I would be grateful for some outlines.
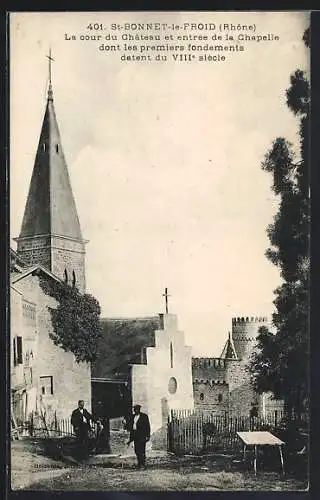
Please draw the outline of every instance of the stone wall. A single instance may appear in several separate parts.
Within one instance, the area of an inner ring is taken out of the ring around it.
[[[73,285],[73,281],[81,293],[85,292],[85,250],[84,243],[66,238],[52,237],[52,272],[61,279],[65,280],[66,276],[65,273],[67,273],[68,284]]]
[[[222,413],[228,409],[229,395],[228,385],[226,383],[226,372],[227,360],[220,358],[192,358],[192,367],[193,387],[194,401],[196,409],[209,410],[215,413]]]
[[[232,339],[238,358],[237,360],[233,359],[211,358],[193,358],[192,363],[194,398],[196,408],[218,412],[228,411],[243,415],[249,414],[253,405],[258,405],[261,411],[262,408],[261,398],[255,392],[251,384],[249,373],[247,369],[251,355],[255,348],[257,336],[260,326],[268,326],[268,319],[265,317],[238,317],[232,319]]]
[[[226,360],[221,358],[192,358],[192,372],[193,380],[197,379],[201,381],[202,380],[209,380],[222,382],[225,381],[226,373]]]
[[[276,399],[274,398],[272,393],[268,392],[269,393],[264,393],[262,396],[262,415],[267,416],[276,412],[277,412],[279,416],[280,414],[284,413],[284,400]]]
[[[230,411],[243,415],[249,415],[252,406],[258,404],[259,408],[261,404],[259,395],[254,390],[251,384],[249,372],[247,370],[247,357],[246,360],[239,361],[233,360],[229,360],[228,362],[226,374],[226,380],[229,386],[229,393]]]
[[[24,300],[32,302],[36,305],[36,321],[34,334],[35,338],[34,344],[35,348],[32,375],[37,394],[34,408],[29,408],[29,411],[42,409],[47,412],[48,418],[56,411],[58,418],[69,418],[79,399],[84,399],[87,408],[91,410],[91,372],[90,365],[86,363],[76,363],[74,355],[70,352],[66,352],[61,348],[55,345],[48,335],[52,330],[50,311],[47,307],[55,307],[56,303],[54,299],[45,295],[39,284],[38,276],[29,275],[15,283],[14,287],[20,293]],[[19,320],[15,317],[18,312],[17,308],[11,307],[15,312],[11,319],[13,326]],[[48,388],[52,380],[52,393]],[[46,393],[42,394],[44,385]],[[30,336],[30,329],[28,335]]]
[[[193,386],[194,402],[195,408],[201,410],[205,411],[209,411],[214,414],[223,414],[228,411],[229,405],[229,388],[227,383],[212,383],[209,381],[204,381],[202,382],[193,380]]]
[[[40,236],[36,237],[23,238],[17,240],[17,253],[24,261],[27,265],[41,264],[49,270],[51,270],[51,240],[50,236]]]
[[[75,277],[75,285],[82,294],[85,290],[85,245],[82,241],[69,238],[65,238],[57,236],[37,236],[30,238],[23,238],[18,240],[17,251],[19,256],[29,265],[40,264],[49,270],[63,281],[66,280],[65,272],[67,272],[68,284],[73,285],[73,272]]]
[[[13,287],[11,287],[10,294],[10,315],[11,319],[10,338],[10,361],[11,383],[11,388],[14,389],[18,387],[24,383],[23,372],[23,364],[14,364],[14,346],[15,344],[14,339],[23,334],[22,319],[22,294]]]

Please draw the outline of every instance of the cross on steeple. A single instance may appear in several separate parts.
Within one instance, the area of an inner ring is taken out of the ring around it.
[[[167,313],[168,315],[168,297],[170,297],[169,293],[168,295],[168,290],[169,289],[165,288],[165,293],[161,296],[165,297],[166,315]]]
[[[49,82],[51,85],[51,62],[54,61],[54,60],[51,55],[51,47],[49,50],[49,55],[45,56],[48,58],[49,62]]]
[[[52,99],[52,89],[51,72],[51,64],[54,60],[51,55],[51,47],[49,50],[49,55],[46,55],[47,59],[48,57],[49,65],[49,84],[48,95],[48,99]]]

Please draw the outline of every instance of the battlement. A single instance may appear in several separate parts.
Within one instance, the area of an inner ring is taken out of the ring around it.
[[[247,323],[255,323],[259,322],[259,323],[268,321],[268,319],[267,317],[263,317],[259,316],[261,317],[233,317],[232,320],[232,324],[242,323],[240,324]]]
[[[218,380],[206,379],[200,378],[202,379],[196,378],[194,378],[193,381],[193,385],[200,384],[208,385],[213,386],[223,386],[227,385],[227,384],[226,380]]]
[[[197,368],[212,368],[224,370],[226,367],[226,360],[222,358],[201,358],[203,357],[197,358],[193,357],[192,360],[192,367]]]
[[[251,337],[243,335],[242,336],[238,335],[234,335],[233,338],[234,341],[240,342],[244,341],[243,342],[255,341],[257,340],[256,337]]]

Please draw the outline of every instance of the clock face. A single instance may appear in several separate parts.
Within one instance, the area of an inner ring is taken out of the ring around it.
[[[175,377],[172,377],[169,379],[168,390],[170,394],[175,394],[177,390],[177,381]]]

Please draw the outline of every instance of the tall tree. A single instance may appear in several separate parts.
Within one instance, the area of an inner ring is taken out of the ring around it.
[[[266,251],[267,258],[280,269],[282,284],[274,291],[275,297],[274,303],[276,311],[272,318],[276,333],[274,334],[264,327],[259,332],[257,349],[253,356],[249,369],[257,392],[272,391],[275,397],[284,399],[289,415],[293,412],[298,415],[305,410],[309,400],[308,382],[309,366],[309,333],[308,328],[309,306],[309,228],[310,221],[309,204],[309,136],[310,90],[306,72],[297,69],[290,77],[290,87],[286,92],[287,106],[299,119],[300,153],[296,155],[291,144],[285,138],[276,138],[262,163],[262,169],[272,174],[273,178],[272,190],[279,199],[279,207],[272,224],[266,229],[271,246]],[[309,48],[309,28],[303,35],[304,44]]]

